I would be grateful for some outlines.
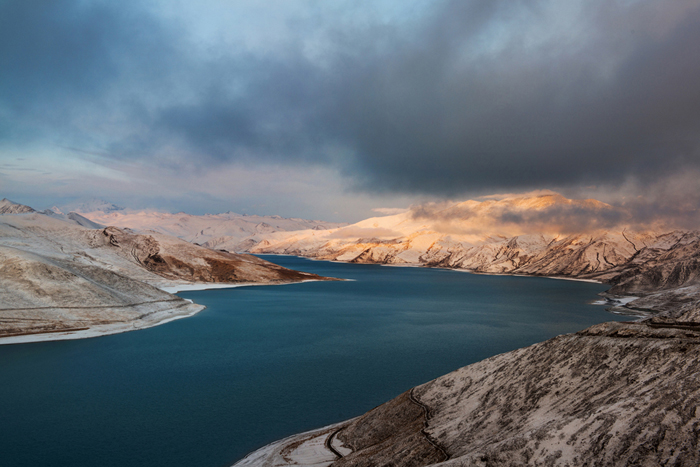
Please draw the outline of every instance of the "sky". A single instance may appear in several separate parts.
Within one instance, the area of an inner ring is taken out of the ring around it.
[[[700,4],[697,0],[524,0],[519,2],[492,0],[307,0],[187,0],[0,0],[0,196],[41,208],[97,197],[131,208],[152,208],[197,214],[228,211],[348,222],[419,203],[466,199],[493,194],[548,189],[576,198],[594,198],[630,209],[643,218],[669,218],[668,222],[700,227]]]

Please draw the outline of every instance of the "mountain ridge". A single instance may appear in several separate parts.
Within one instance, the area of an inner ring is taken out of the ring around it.
[[[444,205],[417,206],[406,212],[395,215],[368,219],[349,226],[323,231],[276,232],[261,236],[258,242],[249,244],[247,251],[258,254],[289,254],[324,260],[395,265],[405,265],[459,269],[475,273],[530,275],[594,280],[610,284],[609,296],[639,295],[643,297],[626,305],[627,309],[644,310],[670,308],[674,303],[686,303],[691,295],[687,290],[671,292],[686,286],[697,287],[700,282],[700,264],[693,259],[700,253],[700,232],[685,230],[658,231],[650,230],[633,230],[628,218],[621,214],[615,216],[620,222],[600,230],[600,222],[585,222],[592,228],[580,233],[560,233],[562,220],[574,219],[577,226],[600,212],[617,212],[617,208],[594,200],[568,200],[557,194],[540,194],[534,197],[514,196],[499,200],[469,201]],[[536,228],[541,228],[543,219],[554,219],[542,232],[532,233]]]
[[[28,206],[16,203],[4,197],[0,202],[0,214],[17,214],[33,212],[36,210]]]
[[[224,249],[235,252],[244,251],[246,245],[257,242],[261,234],[281,231],[311,229],[323,229],[336,228],[345,224],[295,218],[285,218],[276,215],[266,216],[239,214],[230,211],[217,214],[193,215],[182,212],[176,214],[153,210],[135,210],[123,208],[119,210],[80,212],[81,215],[99,224],[128,228],[135,230],[152,230],[177,237],[211,248]]]
[[[140,233],[114,227],[100,227],[76,213],[63,214],[38,212],[26,206],[4,202],[6,210],[0,217],[0,344],[95,336],[152,326],[173,319],[192,315],[204,308],[161,290],[191,284],[221,284],[225,285],[285,283],[328,279],[316,275],[289,270],[252,256],[212,250],[157,232]]]
[[[275,233],[250,248],[252,252],[293,254],[315,258],[353,262],[454,268],[478,273],[538,275],[595,280],[612,285],[604,297],[634,296],[612,309],[644,314],[643,321],[599,324],[574,334],[564,335],[472,364],[414,388],[356,418],[278,441],[249,454],[234,466],[372,467],[376,466],[507,467],[518,465],[579,467],[596,466],[661,465],[694,466],[699,464],[700,382],[697,378],[700,344],[700,232],[684,230],[634,230],[626,218],[605,205],[586,201],[583,218],[602,210],[620,221],[602,226],[598,221],[587,233],[532,233],[527,227],[511,236],[470,228],[474,217],[492,228],[494,219],[506,218],[506,227],[513,228],[513,219],[534,220],[535,225],[555,214],[554,227],[573,213],[551,211],[552,197],[542,203],[519,200],[519,207],[535,207],[536,213],[505,209],[492,214],[497,203],[466,202],[418,213],[416,209],[384,220],[374,218],[335,231]]]

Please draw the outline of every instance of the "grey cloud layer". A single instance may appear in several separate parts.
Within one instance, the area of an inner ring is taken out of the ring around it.
[[[687,168],[700,168],[700,5],[695,1],[651,2],[647,1],[517,2],[486,0],[436,2],[424,17],[396,24],[342,22],[322,11],[300,27],[287,44],[262,54],[251,52],[241,45],[222,44],[204,52],[189,40],[187,24],[163,20],[158,11],[138,3],[46,1],[42,2],[8,1],[0,5],[0,139],[11,141],[42,139],[88,150],[106,151],[114,158],[144,158],[177,166],[211,165],[233,160],[333,164],[366,189],[452,195],[468,191],[615,182],[629,174],[646,181]],[[322,37],[322,51],[316,56],[305,51],[305,38]]]

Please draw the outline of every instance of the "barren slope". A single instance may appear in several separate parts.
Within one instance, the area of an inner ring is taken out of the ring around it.
[[[639,310],[665,309],[700,298],[700,231],[675,231],[660,233],[652,231],[634,231],[620,225],[614,230],[593,229],[584,232],[556,233],[565,227],[555,222],[546,224],[537,220],[556,213],[565,219],[570,218],[560,213],[587,211],[602,216],[613,208],[593,200],[568,200],[554,193],[529,197],[518,197],[495,201],[457,203],[438,211],[425,214],[420,206],[402,214],[370,219],[346,227],[324,231],[313,230],[270,233],[250,248],[250,252],[300,255],[320,259],[352,262],[454,268],[480,273],[517,274],[566,277],[596,280],[613,285],[609,294],[639,296],[643,298],[628,305]],[[523,218],[523,222],[507,222],[512,218]]]
[[[0,215],[0,337],[28,335],[69,330],[108,333],[149,326],[175,317],[190,315],[203,308],[165,292],[158,287],[189,283],[272,283],[324,279],[314,275],[289,270],[254,257],[210,250],[160,233],[140,234],[116,228],[90,229],[80,225],[80,219],[58,218],[10,206],[6,209],[22,213]],[[34,339],[24,338],[2,339],[3,343]],[[65,337],[57,334],[51,338]]]
[[[147,210],[106,209],[106,212],[98,210],[80,213],[99,224],[139,230],[151,230],[181,238],[185,240],[212,248],[225,249],[231,251],[243,251],[260,240],[261,236],[280,231],[314,230],[325,230],[339,227],[345,224],[276,216],[241,215],[232,212],[197,216],[184,213],[169,213]]]
[[[493,357],[458,370],[414,389],[356,419],[328,430],[294,436],[251,455],[261,460],[256,465],[377,466],[595,466],[662,465],[695,466],[700,464],[700,325],[698,308],[693,308],[680,317],[666,316],[663,322],[649,320],[642,323],[604,323],[575,334],[560,336],[542,343]],[[320,438],[320,447],[312,456],[288,456],[280,461],[279,453],[286,449],[293,454],[303,442]],[[322,457],[324,443],[347,448],[341,458],[327,448]]]
[[[488,359],[463,368],[411,390],[356,419],[279,441],[252,454],[235,465],[286,466],[506,466],[700,466],[700,232],[676,231],[664,233],[596,230],[586,233],[519,232],[485,236],[473,222],[493,228],[503,212],[537,220],[541,207],[570,202],[549,196],[546,200],[515,199],[501,204],[462,203],[425,217],[410,213],[368,220],[342,229],[325,232],[274,233],[251,250],[257,252],[287,253],[334,260],[460,268],[477,272],[541,275],[595,279],[611,284],[609,296],[632,295],[640,297],[626,306],[652,312],[653,316],[638,323],[607,323]],[[609,210],[608,206],[587,200],[575,209]],[[460,219],[454,216],[464,211],[470,215]]]

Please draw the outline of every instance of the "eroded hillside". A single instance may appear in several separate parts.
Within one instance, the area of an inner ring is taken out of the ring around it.
[[[57,218],[20,206],[14,208],[5,202],[6,214],[0,215],[0,337],[6,337],[1,342],[24,341],[35,339],[72,337],[76,331],[86,335],[124,331],[153,325],[175,317],[191,315],[203,308],[164,291],[160,288],[194,283],[263,284],[325,279],[315,275],[289,270],[249,255],[239,255],[205,248],[156,232],[141,234],[113,227],[90,229],[69,218]]]

